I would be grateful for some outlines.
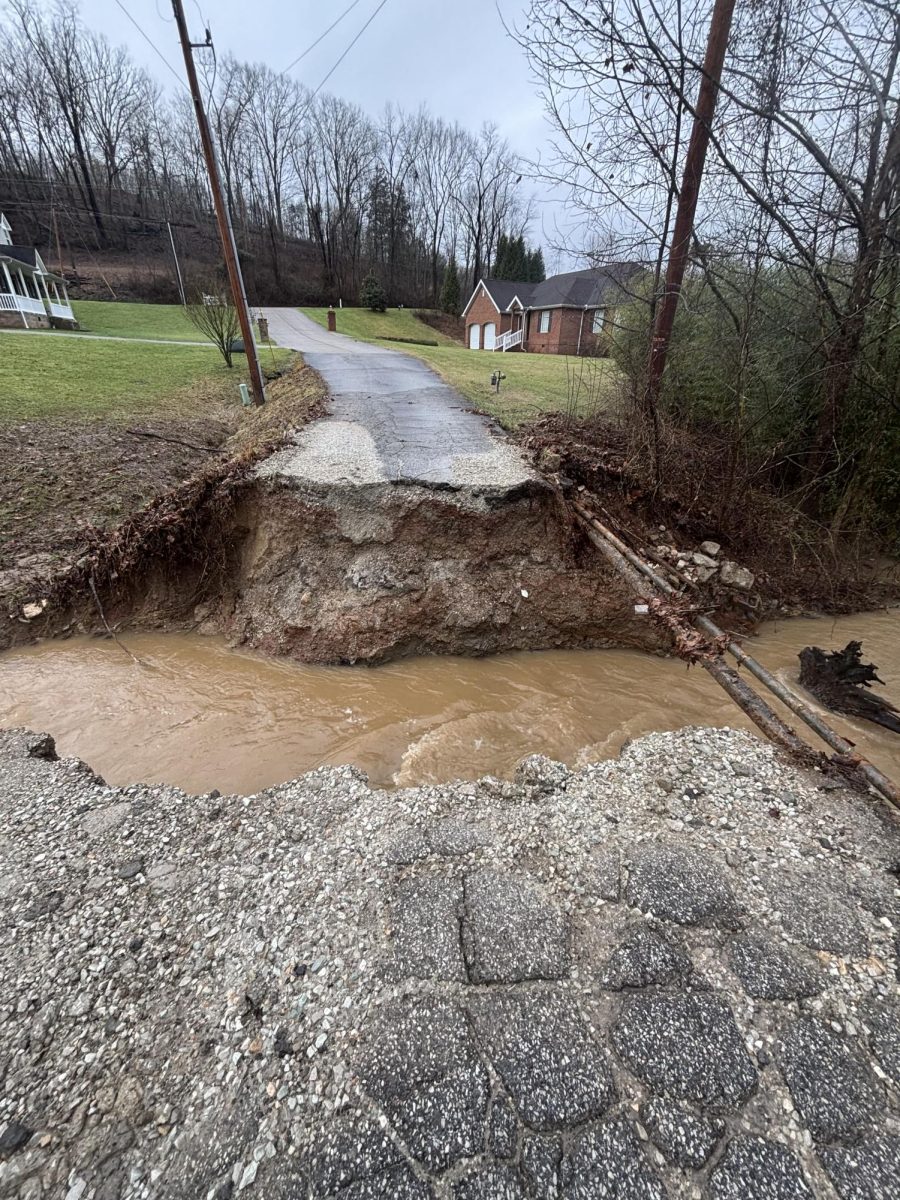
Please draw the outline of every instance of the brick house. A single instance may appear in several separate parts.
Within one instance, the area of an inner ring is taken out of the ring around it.
[[[462,314],[466,325],[466,344],[469,349],[500,350],[521,350],[539,353],[574,355],[594,355],[607,353],[609,330],[615,308],[628,301],[631,287],[644,269],[639,263],[623,262],[590,269],[559,274],[539,283],[530,283],[484,278],[479,281]]]

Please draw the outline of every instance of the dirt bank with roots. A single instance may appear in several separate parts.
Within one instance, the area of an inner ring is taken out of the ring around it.
[[[212,467],[147,507],[110,534],[98,536],[91,550],[45,592],[41,614],[12,628],[13,641],[69,633],[163,628],[225,634],[236,643],[310,662],[375,662],[413,653],[484,654],[513,649],[620,645],[659,650],[664,642],[644,618],[635,617],[632,598],[616,576],[601,563],[575,527],[558,491],[539,478],[511,489],[373,485],[357,487],[300,484],[259,475],[257,451],[248,451],[223,466]]]
[[[78,556],[66,570],[15,591],[0,629],[0,646],[71,633],[172,629],[224,634],[237,644],[317,663],[379,662],[410,654],[483,654],[524,649],[620,646],[659,652],[669,648],[665,631],[634,610],[636,597],[591,547],[571,515],[570,497],[597,505],[636,546],[669,554],[689,575],[688,603],[717,614],[730,630],[747,630],[777,611],[863,607],[877,592],[844,572],[837,585],[811,573],[812,551],[796,552],[787,568],[780,553],[767,556],[712,528],[703,505],[686,506],[682,498],[651,495],[630,473],[622,435],[548,417],[522,436],[544,474],[510,487],[428,485],[419,483],[320,483],[262,469],[260,465],[299,423],[320,411],[324,388],[315,373],[303,367],[284,396],[249,418],[216,459],[112,528],[82,530]],[[699,542],[718,533],[726,547],[711,566],[696,568]],[[720,563],[742,571],[745,582],[727,587]],[[729,553],[753,562],[751,573],[727,557]]]

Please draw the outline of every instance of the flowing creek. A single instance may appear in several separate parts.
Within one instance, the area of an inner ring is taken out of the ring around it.
[[[573,764],[613,756],[628,737],[693,724],[754,728],[702,669],[629,650],[519,652],[478,659],[442,657],[406,659],[375,668],[310,666],[227,648],[221,639],[179,634],[134,634],[123,639],[140,663],[136,663],[113,641],[79,638],[16,649],[0,657],[0,726],[25,726],[53,734],[60,754],[82,757],[112,785],[163,781],[197,793],[212,789],[247,794],[324,764],[354,763],[380,786],[404,786],[489,775],[509,776],[520,757],[537,751]],[[747,648],[785,680],[796,680],[798,651],[808,643],[835,650],[852,638],[862,639],[865,659],[877,663],[886,696],[900,706],[900,609],[835,618],[793,619],[766,626]],[[889,775],[900,779],[900,735],[831,714],[831,722]]]

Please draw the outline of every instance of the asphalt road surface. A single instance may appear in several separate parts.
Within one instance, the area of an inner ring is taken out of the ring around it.
[[[324,377],[332,396],[329,415],[297,432],[294,445],[276,453],[262,467],[263,472],[313,481],[355,484],[401,480],[462,486],[513,486],[531,477],[531,472],[516,447],[494,434],[487,419],[470,410],[468,402],[425,364],[410,355],[330,333],[293,308],[265,308],[271,338],[280,345],[302,352],[306,362]],[[485,355],[485,371],[490,370],[490,359]]]

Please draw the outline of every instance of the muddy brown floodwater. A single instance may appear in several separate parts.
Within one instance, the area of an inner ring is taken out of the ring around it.
[[[403,786],[490,774],[508,777],[521,756],[538,752],[575,764],[614,755],[626,739],[650,731],[699,724],[754,728],[702,669],[632,651],[606,650],[514,653],[479,659],[439,657],[409,659],[376,668],[307,666],[230,649],[220,639],[174,634],[126,636],[139,666],[114,642],[90,638],[50,642],[10,652],[0,658],[0,726],[25,726],[53,734],[61,754],[82,757],[110,783],[166,782],[196,793],[211,789],[248,794],[323,764],[355,763],[377,784]],[[858,637],[886,683],[885,694],[900,705],[900,609],[833,619],[796,619],[769,626],[747,647],[784,679],[796,680],[798,650],[811,643],[832,649]],[[900,735],[834,716],[832,723],[889,774],[900,779]]]

